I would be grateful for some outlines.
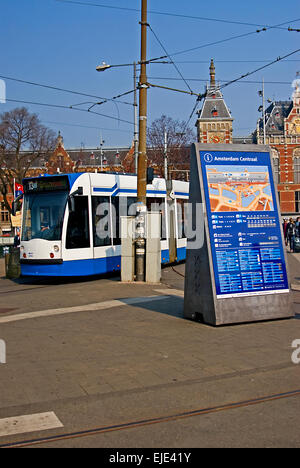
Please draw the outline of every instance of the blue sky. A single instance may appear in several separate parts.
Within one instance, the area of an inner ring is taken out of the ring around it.
[[[133,71],[131,67],[115,68],[99,74],[94,69],[103,61],[113,64],[131,63],[140,59],[140,16],[139,12],[61,2],[54,0],[0,0],[1,22],[0,35],[2,47],[0,70],[0,75],[76,91],[100,97],[110,98],[133,89]],[[299,32],[288,32],[287,27],[300,28],[300,12],[296,2],[277,0],[269,1],[253,0],[249,2],[216,0],[212,3],[195,0],[184,2],[177,0],[148,0],[149,22],[153,30],[169,54],[197,48],[193,51],[172,56],[182,74],[193,91],[202,93],[209,78],[209,61],[214,58],[216,66],[216,78],[221,84],[233,80],[299,48]],[[74,110],[28,105],[29,110],[38,114],[43,123],[57,132],[61,130],[67,147],[95,147],[99,145],[101,131],[107,146],[126,146],[131,144],[134,125],[116,120],[118,116],[125,121],[133,123],[133,106],[121,103],[106,103],[93,109],[113,118],[108,118]],[[293,91],[291,84],[300,68],[300,52],[223,89],[225,100],[234,117],[234,136],[249,135],[255,128],[259,114],[257,110],[262,101],[258,94],[264,78],[266,99],[289,100]],[[66,106],[89,102],[78,107],[85,110],[99,99],[66,93],[15,82],[5,79],[8,99]],[[153,88],[148,93],[149,123],[164,114],[176,119],[187,121],[195,104],[195,97]],[[155,64],[148,67],[148,82],[188,90],[173,65]],[[140,9],[141,0],[77,0],[84,2],[116,7]],[[165,54],[152,32],[148,30],[148,58],[154,58]],[[0,112],[12,109],[20,104],[8,102],[0,105]],[[282,29],[274,28],[256,34],[263,25],[274,26],[286,22]],[[199,17],[197,19],[161,15],[155,12]],[[127,102],[132,103],[132,94],[121,99]],[[234,36],[247,35],[238,39],[228,40]],[[191,120],[191,127],[196,121],[195,114]]]

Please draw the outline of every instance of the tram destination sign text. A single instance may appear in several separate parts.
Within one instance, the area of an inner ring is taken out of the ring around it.
[[[64,191],[69,191],[69,184],[68,177],[60,176],[62,177],[44,177],[32,179],[28,179],[24,181],[24,192],[27,193],[43,192]]]

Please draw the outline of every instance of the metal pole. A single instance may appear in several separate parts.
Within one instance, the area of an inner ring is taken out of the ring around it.
[[[134,148],[135,168],[135,172],[137,175],[138,169],[138,154],[139,150],[138,148],[139,144],[138,131],[138,114],[137,93],[137,65],[135,61],[134,64]]]
[[[14,177],[13,182],[14,186],[13,187],[13,205],[14,207],[14,203],[16,199],[16,180]],[[17,229],[15,226],[14,231],[14,232],[15,237],[17,233]],[[14,213],[14,217],[16,214],[17,213]]]
[[[101,173],[103,170],[103,143],[104,143],[102,138],[102,134],[101,132],[100,147],[100,163]]]
[[[262,89],[262,98],[263,104],[262,102],[263,108],[263,112],[262,110],[263,116],[263,123],[264,141],[264,145],[266,145],[266,130],[265,113],[265,101],[264,84],[264,80],[263,78]]]
[[[168,135],[166,131],[164,133],[164,173],[166,182],[167,184],[168,178],[168,140],[167,142]]]
[[[139,86],[139,148],[138,163],[137,186],[137,221],[136,260],[136,281],[145,281],[145,253],[146,249],[145,238],[146,200],[147,172],[147,157],[146,150],[147,128],[147,91],[148,87],[147,80],[147,71],[146,67],[147,53],[147,0],[142,0],[141,9],[141,72]]]

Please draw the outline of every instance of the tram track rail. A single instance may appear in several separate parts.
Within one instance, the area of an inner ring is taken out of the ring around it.
[[[257,405],[291,398],[300,397],[300,389],[296,389],[288,392],[273,394],[251,399],[215,406],[198,409],[152,418],[148,418],[140,420],[130,421],[120,424],[110,425],[79,431],[59,434],[37,438],[29,439],[8,443],[0,444],[0,448],[20,448],[31,447],[44,444],[49,444],[61,441],[76,439],[104,434],[112,432],[129,430],[135,428],[139,428],[157,424],[160,424],[177,421],[193,417],[220,413],[237,409],[251,407]]]

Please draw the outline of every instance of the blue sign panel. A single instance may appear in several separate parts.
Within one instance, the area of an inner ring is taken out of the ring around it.
[[[200,155],[212,254],[217,296],[219,298],[289,292],[289,288],[281,230],[281,222],[279,217],[270,156],[268,152],[252,152],[200,151]]]

